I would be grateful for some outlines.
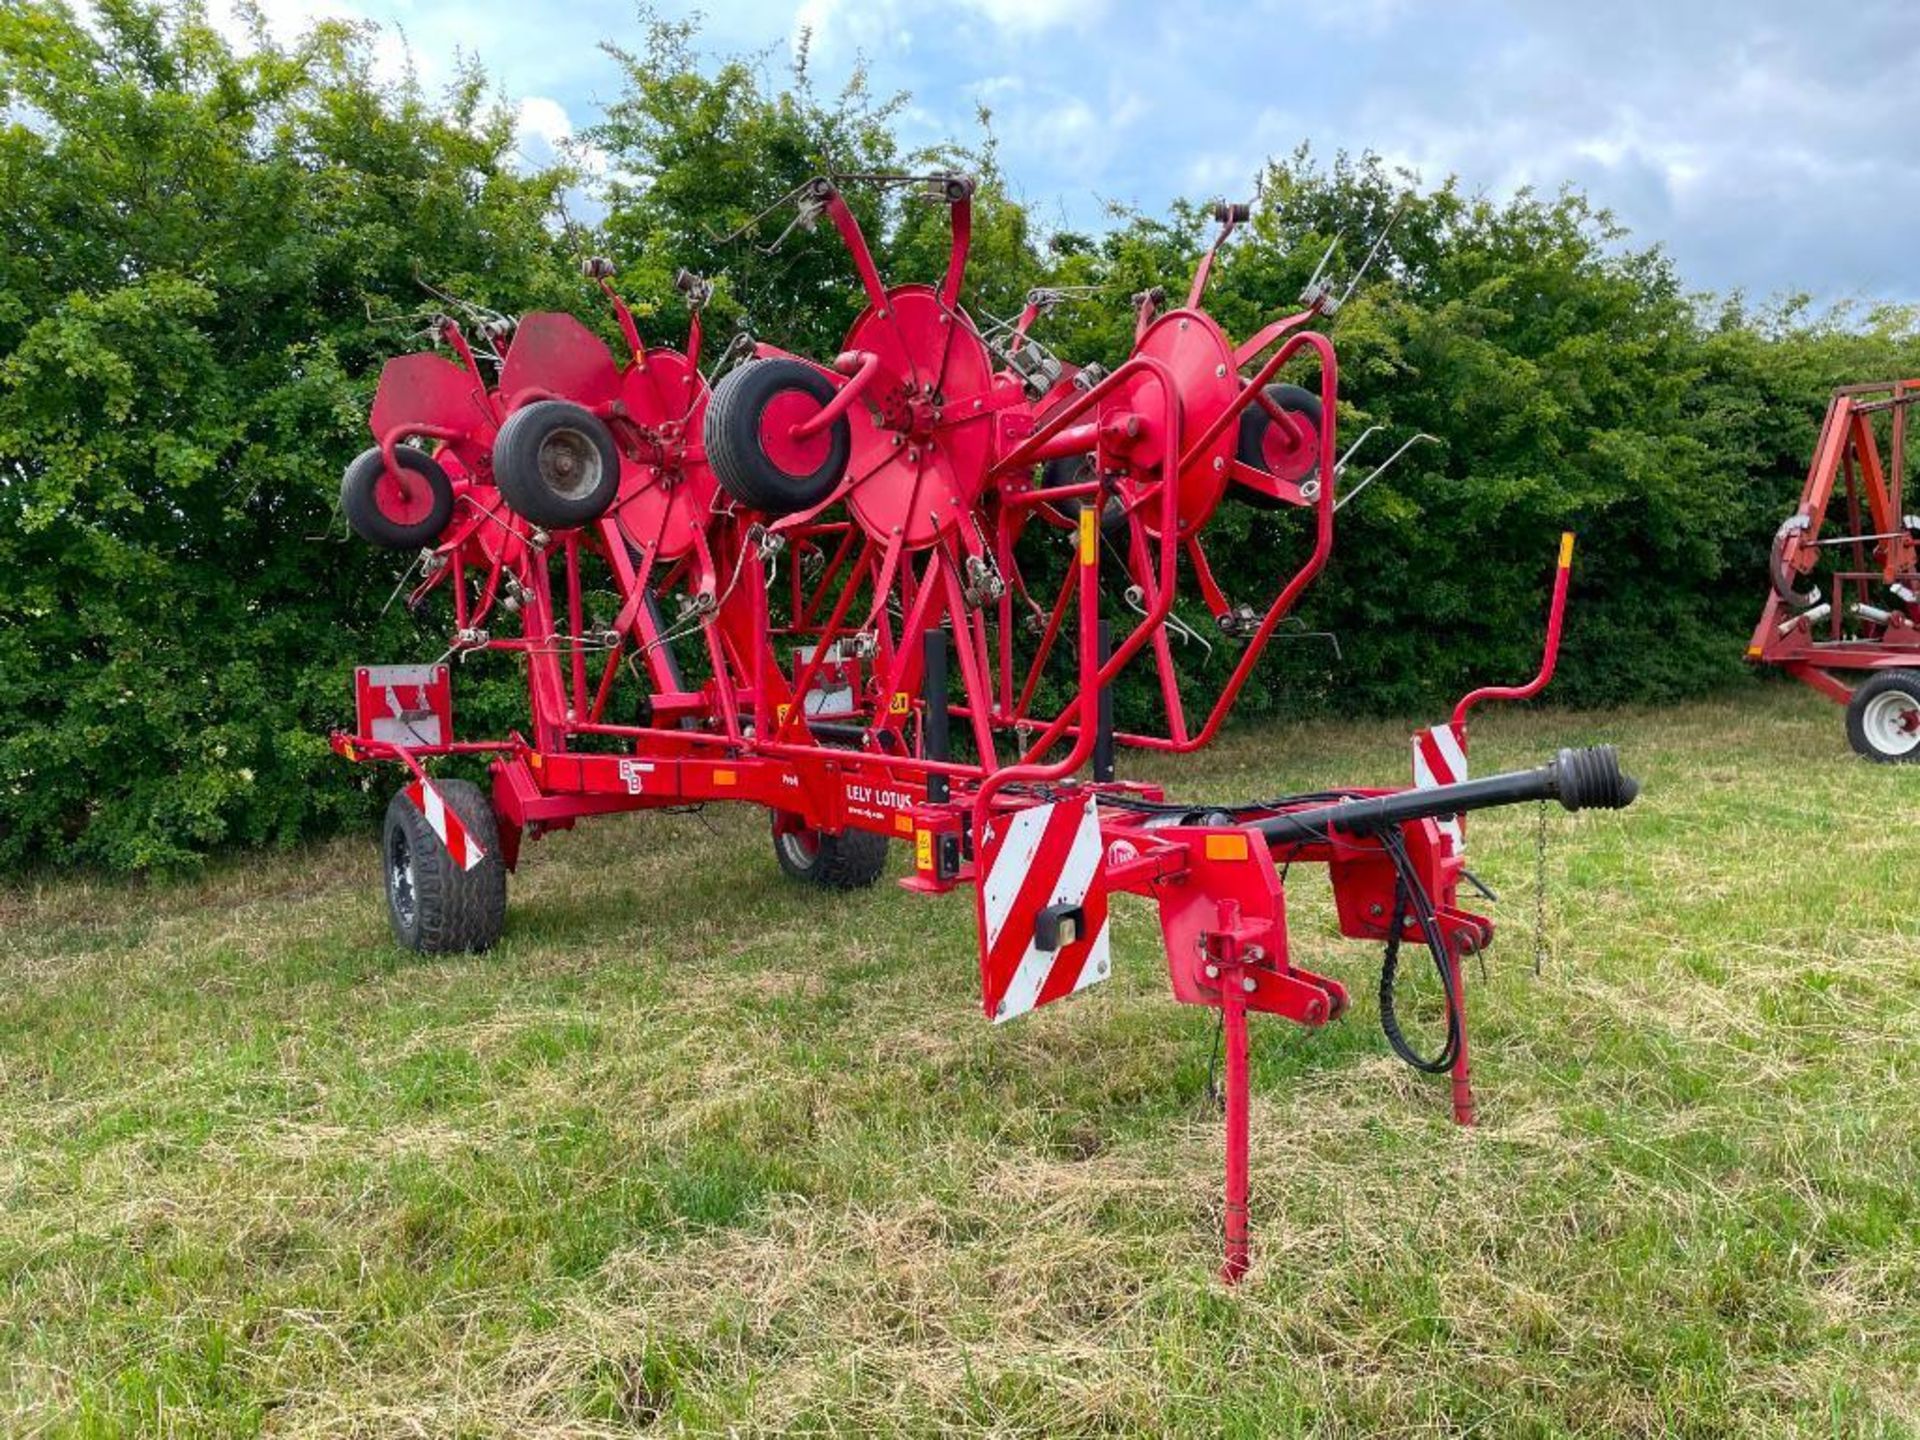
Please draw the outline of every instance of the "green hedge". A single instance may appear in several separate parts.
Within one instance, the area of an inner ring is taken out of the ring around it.
[[[578,175],[517,160],[509,116],[475,70],[439,98],[374,79],[366,31],[329,24],[289,50],[260,39],[239,54],[193,12],[115,0],[83,25],[66,6],[31,0],[0,12],[0,757],[0,868],[73,860],[129,869],[178,867],[221,848],[284,842],[363,822],[379,797],[328,758],[323,733],[346,715],[345,668],[355,657],[426,654],[439,627],[381,607],[395,580],[393,561],[348,541],[333,509],[339,468],[365,441],[364,412],[381,359],[412,344],[430,308],[420,279],[506,310],[595,307],[573,266],[588,247],[612,251],[651,331],[672,339],[684,323],[668,282],[681,263],[718,277],[713,329],[743,320],[769,339],[830,352],[859,300],[831,231],[800,235],[775,258],[715,238],[818,169],[961,163],[985,175],[969,304],[1002,315],[1036,281],[1099,285],[1104,295],[1053,316],[1045,334],[1066,355],[1116,361],[1127,349],[1126,295],[1148,284],[1184,285],[1206,229],[1196,211],[1116,216],[1105,234],[1038,237],[1000,186],[991,145],[906,156],[893,137],[900,97],[815,93],[803,72],[771,82],[753,62],[700,65],[687,26],[653,25],[593,140],[609,159],[601,234],[561,224],[561,200]],[[1243,336],[1295,296],[1328,237],[1343,232],[1351,255],[1403,207],[1386,262],[1337,321],[1345,430],[1382,423],[1392,444],[1419,429],[1441,438],[1344,513],[1335,563],[1301,614],[1341,638],[1343,663],[1315,641],[1283,645],[1245,710],[1330,706],[1428,713],[1471,681],[1529,673],[1556,534],[1573,527],[1583,542],[1559,699],[1587,704],[1676,697],[1733,681],[1758,593],[1765,542],[1798,483],[1827,386],[1915,368],[1912,316],[1894,312],[1820,320],[1792,307],[1761,314],[1687,295],[1662,255],[1637,252],[1576,194],[1499,203],[1415,187],[1366,160],[1319,165],[1300,154],[1272,167],[1260,218],[1224,258],[1212,302],[1229,329]],[[1233,509],[1208,532],[1221,572],[1251,600],[1298,546],[1297,523]],[[945,259],[941,213],[890,196],[860,199],[891,273],[926,277]]]

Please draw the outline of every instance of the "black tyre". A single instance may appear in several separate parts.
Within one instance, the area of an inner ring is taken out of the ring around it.
[[[404,789],[393,797],[387,809],[382,836],[383,877],[393,935],[403,947],[426,954],[487,950],[501,935],[506,913],[506,871],[500,852],[497,823],[491,802],[479,786],[463,780],[436,780],[435,788],[485,854],[472,868],[461,868]]]
[[[1257,400],[1241,413],[1236,458],[1242,463],[1274,475],[1283,480],[1298,483],[1312,476],[1318,464],[1319,438],[1323,412],[1319,396],[1296,385],[1276,384],[1267,386],[1264,392],[1278,407],[1302,418],[1312,429],[1304,445],[1286,445],[1271,416]],[[1229,493],[1236,499],[1255,508],[1273,510],[1290,508],[1286,502],[1243,485],[1232,486]]]
[[[777,816],[772,843],[780,867],[789,877],[829,889],[849,890],[873,886],[885,870],[889,842],[885,836],[851,829],[836,835],[805,827],[781,830]]]
[[[389,475],[381,450],[377,447],[362,452],[347,467],[342,477],[341,510],[351,530],[368,544],[395,550],[416,549],[432,544],[445,529],[453,514],[454,496],[451,480],[433,457],[415,447],[403,445],[395,448],[399,474]]]
[[[1087,483],[1098,477],[1092,456],[1062,456],[1046,462],[1042,467],[1041,484],[1045,489]],[[1117,495],[1111,495],[1103,507],[1100,520],[1100,529],[1108,539],[1117,542],[1124,541],[1127,533],[1127,515],[1124,501]],[[1071,525],[1077,525],[1079,515],[1089,502],[1090,497],[1074,497],[1062,501],[1052,508]]]
[[[501,428],[494,445],[494,479],[511,509],[533,523],[552,530],[586,525],[602,515],[616,498],[620,482],[620,455],[609,427],[584,408],[566,401],[537,401],[514,412]]]
[[[1846,726],[1849,741],[1855,752],[1874,763],[1920,763],[1920,669],[1895,669],[1876,672],[1855,689],[1847,707]]]
[[[845,474],[851,453],[851,429],[844,415],[819,434],[797,439],[791,429],[816,414],[834,397],[837,388],[821,372],[797,360],[776,357],[752,362],[727,373],[715,387],[706,413],[703,436],[708,459],[723,488],[745,507],[769,515],[784,515],[811,508],[828,498]]]

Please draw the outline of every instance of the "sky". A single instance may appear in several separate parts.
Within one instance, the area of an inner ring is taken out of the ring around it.
[[[703,14],[702,49],[713,55],[762,50],[779,61],[808,33],[815,77],[831,87],[864,60],[876,91],[912,93],[900,130],[908,144],[977,136],[975,110],[990,106],[1010,186],[1044,225],[1097,226],[1107,200],[1159,211],[1171,198],[1247,198],[1264,159],[1309,142],[1317,153],[1371,150],[1435,183],[1456,174],[1468,191],[1500,196],[1574,182],[1631,229],[1635,243],[1664,245],[1690,286],[1763,298],[1801,290],[1823,299],[1920,301],[1920,0],[1528,0],[726,0],[656,0],[662,17]],[[369,19],[388,27],[379,45],[391,65],[405,48],[429,85],[448,75],[457,52],[480,59],[520,113],[523,152],[531,159],[595,119],[620,82],[598,42],[636,37],[635,8],[621,0],[260,0],[276,31],[288,38],[322,14]]]

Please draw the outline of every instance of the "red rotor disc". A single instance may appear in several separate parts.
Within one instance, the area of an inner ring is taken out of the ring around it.
[[[629,444],[630,434],[623,425],[615,430],[622,447],[621,484],[613,512],[626,538],[641,551],[655,551],[657,560],[670,561],[686,553],[710,516],[718,481],[705,461],[689,459],[686,451],[701,435],[709,394],[705,382],[683,353],[658,347],[647,351],[643,365],[629,367],[621,377],[620,402],[629,421],[658,440],[657,447]]]
[[[901,534],[909,548],[923,548],[952,531],[980,494],[990,462],[992,410],[986,403],[992,384],[991,357],[965,312],[944,308],[932,286],[905,285],[889,290],[887,309],[864,311],[851,328],[844,349],[878,354],[882,370],[849,413],[852,441],[850,508],[863,529],[884,543]]]
[[[1231,345],[1215,321],[1200,311],[1176,310],[1157,318],[1134,351],[1160,360],[1172,373],[1180,422],[1180,445],[1186,451],[1231,408],[1241,388]],[[1149,374],[1122,385],[1098,410],[1103,422],[1131,411],[1145,423],[1142,438],[1125,454],[1131,471],[1119,488],[1155,536],[1160,503],[1153,493],[1168,440],[1164,431],[1166,406],[1161,381]],[[1237,425],[1229,424],[1182,468],[1177,478],[1177,512],[1181,534],[1190,534],[1202,527],[1218,505],[1228,482],[1228,468],[1237,439]]]

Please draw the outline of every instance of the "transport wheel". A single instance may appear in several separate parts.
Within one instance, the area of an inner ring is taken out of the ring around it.
[[[1857,754],[1877,763],[1920,763],[1920,670],[1897,669],[1877,672],[1856,688],[1847,708],[1846,724],[1849,741]]]
[[[1241,462],[1297,484],[1311,477],[1317,469],[1322,408],[1319,396],[1297,385],[1276,384],[1267,386],[1264,393],[1280,408],[1305,420],[1309,434],[1300,442],[1286,435],[1257,400],[1241,413],[1236,458]],[[1286,502],[1241,484],[1230,489],[1234,498],[1256,509],[1274,510],[1292,508]]]
[[[775,516],[807,510],[825,500],[845,475],[851,452],[851,428],[844,415],[820,433],[796,438],[791,429],[817,414],[836,394],[836,387],[821,372],[797,360],[775,357],[751,362],[727,373],[713,390],[704,421],[703,436],[708,459],[723,488],[748,509]]]
[[[378,446],[362,452],[347,467],[342,477],[341,508],[349,527],[364,541],[377,547],[400,550],[421,548],[434,542],[450,521],[455,503],[451,480],[436,460],[418,448],[404,445],[396,447],[397,473],[390,473]]]
[[[1047,488],[1092,482],[1098,476],[1091,456],[1062,456],[1046,462],[1042,468],[1041,484]],[[1124,500],[1117,494],[1111,496],[1102,509],[1100,527],[1102,534],[1111,541],[1123,543],[1127,535],[1127,516]],[[1088,497],[1075,497],[1063,501],[1053,507],[1069,526],[1077,526],[1079,513],[1088,503]]]
[[[494,445],[495,480],[511,509],[533,523],[551,529],[578,527],[597,519],[612,504],[620,485],[620,456],[609,428],[585,408],[566,401],[537,401],[514,412],[501,428]]]
[[[506,906],[506,872],[500,852],[497,824],[491,802],[479,786],[465,780],[435,780],[435,787],[485,853],[477,865],[463,870],[403,789],[392,798],[386,812],[381,845],[384,884],[393,934],[401,946],[425,954],[488,950],[503,930]]]
[[[870,887],[880,878],[885,868],[889,842],[885,836],[852,829],[836,835],[801,825],[795,817],[774,816],[773,846],[779,865],[789,877],[829,889],[846,890]]]

